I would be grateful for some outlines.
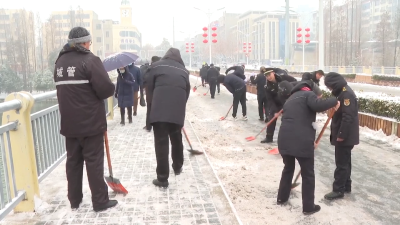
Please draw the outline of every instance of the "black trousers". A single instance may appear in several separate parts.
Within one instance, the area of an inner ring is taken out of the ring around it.
[[[81,201],[83,197],[82,189],[83,169],[84,162],[85,162],[89,186],[91,190],[93,207],[101,206],[109,201],[108,188],[104,180],[104,140],[103,133],[94,136],[78,138],[72,138],[66,137],[66,149],[67,153],[66,168],[66,173],[68,184],[68,198],[72,206],[73,205],[78,205]]]
[[[299,162],[301,170],[302,184],[302,195],[303,211],[310,211],[314,210],[315,188],[314,160],[314,158],[304,158],[296,157],[288,155],[282,155],[284,166],[280,182],[277,200],[284,202],[288,200],[290,195],[292,181],[295,169],[295,158]]]
[[[214,98],[215,96],[217,81],[214,81],[212,79],[209,83],[211,97]]]
[[[205,77],[201,77],[202,84],[203,88],[205,86],[205,82],[207,82]]]
[[[266,132],[266,136],[268,140],[268,137],[272,139],[274,135],[275,130],[277,121],[279,119],[276,119],[267,127]],[[278,106],[277,111],[272,110],[268,109],[269,113],[268,111],[268,120],[271,120],[275,115],[275,113],[278,113],[282,108],[283,107],[279,107]]]
[[[173,162],[171,167],[175,170],[179,170],[182,166],[184,161],[183,151],[182,134],[181,132],[182,126],[177,124],[162,122],[157,122],[152,124],[153,125],[155,150],[157,163],[156,174],[157,172],[157,179],[162,182],[168,180],[169,176],[169,140],[171,143],[171,157]]]
[[[233,97],[233,112],[232,116],[235,117],[236,117],[239,103],[239,101],[242,107],[242,115],[245,116],[247,115],[246,100],[246,88],[242,88],[241,90],[234,92]]]
[[[336,192],[344,192],[346,188],[347,189],[351,189],[351,152],[354,146],[335,146],[335,158],[336,168],[334,174],[333,191]]]
[[[128,118],[132,118],[132,106],[128,107],[126,107],[128,112],[127,112],[128,114]],[[120,107],[121,119],[124,118],[125,114],[125,109],[124,107]]]
[[[261,119],[264,119],[264,114],[266,119],[268,113],[267,108],[267,99],[264,95],[264,97],[259,97],[257,98],[258,102],[258,106],[259,116]],[[265,110],[265,114],[264,112]]]
[[[217,86],[217,90],[219,94],[220,92],[220,83],[218,81],[217,84],[216,83]]]
[[[151,131],[152,127],[152,125],[151,125],[149,120],[151,108],[151,104],[147,103],[146,119],[146,129]]]

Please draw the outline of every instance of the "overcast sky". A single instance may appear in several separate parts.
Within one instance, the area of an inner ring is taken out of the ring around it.
[[[234,5],[234,1],[222,0],[204,0],[200,1],[182,0],[176,0],[168,1],[162,0],[136,1],[130,0],[133,10],[133,24],[138,27],[143,36],[143,44],[149,43],[155,45],[160,44],[164,36],[172,43],[173,31],[172,33],[173,21],[173,16],[175,19],[175,41],[182,40],[191,33],[202,33],[202,27],[207,26],[207,16],[202,12],[193,8],[196,7],[201,9],[214,11],[225,6],[224,10],[213,13],[211,20],[216,20],[222,15],[222,11],[230,13],[242,13],[251,10],[269,10],[278,9],[285,4],[285,0],[263,1],[257,0],[237,1]],[[40,13],[42,19],[46,19],[50,15],[51,11],[69,10],[71,7],[75,9],[79,6],[85,10],[92,10],[96,12],[100,19],[120,20],[119,9],[121,0],[100,1],[90,0],[70,0],[66,1],[44,0],[1,0],[1,7],[7,9],[17,9],[23,7],[36,13]],[[304,8],[318,9],[318,0],[291,0],[290,5],[294,10],[299,9],[300,12],[305,13]],[[183,31],[187,33],[181,33]]]

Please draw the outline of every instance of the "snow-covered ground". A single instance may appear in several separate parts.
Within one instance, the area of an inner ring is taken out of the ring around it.
[[[192,93],[188,105],[187,118],[191,121],[203,144],[240,217],[245,224],[397,224],[400,219],[400,181],[400,139],[392,136],[389,137],[378,131],[372,131],[366,128],[360,128],[360,144],[353,149],[353,194],[346,194],[344,199],[330,202],[323,199],[323,195],[331,191],[334,168],[334,147],[329,144],[329,128],[325,133],[317,150],[315,161],[316,183],[315,203],[321,205],[322,211],[309,217],[302,214],[301,193],[300,187],[293,190],[291,196],[289,205],[283,207],[276,205],[276,196],[283,164],[279,155],[269,155],[266,151],[275,147],[277,143],[269,145],[259,143],[266,133],[262,133],[254,142],[246,142],[245,137],[257,134],[266,125],[258,121],[256,95],[248,94],[248,121],[233,121],[230,112],[226,121],[218,121],[219,117],[224,116],[232,103],[232,96],[221,85],[222,89],[221,95],[216,95],[216,100],[211,100],[209,95],[203,96],[207,89],[200,87],[196,93]],[[326,121],[326,115],[320,114],[317,118],[319,130]],[[238,113],[239,117],[242,109],[239,105]]]

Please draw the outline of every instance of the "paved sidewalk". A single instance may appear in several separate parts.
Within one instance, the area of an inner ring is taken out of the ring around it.
[[[7,216],[0,224],[94,224],[210,224],[239,224],[205,155],[193,156],[186,151],[182,175],[174,176],[172,168],[169,180],[170,184],[168,189],[154,187],[151,182],[156,176],[155,170],[156,166],[153,139],[153,133],[145,132],[142,128],[145,123],[145,108],[139,108],[138,117],[134,117],[134,123],[123,126],[119,125],[119,109],[115,110],[115,119],[109,122],[109,138],[114,176],[118,178],[130,193],[126,196],[113,194],[110,189],[110,197],[119,201],[119,206],[96,214],[92,209],[90,192],[86,177],[84,177],[84,198],[80,208],[76,211],[71,211],[67,195],[67,185],[65,173],[65,162],[61,163],[40,185],[41,197],[36,199],[36,213],[21,213]],[[201,150],[201,146],[189,122],[186,121],[186,130],[194,148]],[[108,175],[108,168],[105,168],[105,175]],[[185,150],[188,146],[185,140]]]

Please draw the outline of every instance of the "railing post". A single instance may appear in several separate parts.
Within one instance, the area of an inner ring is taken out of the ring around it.
[[[108,104],[107,104],[109,115],[107,116],[107,120],[113,120],[114,116],[114,106],[113,102],[114,100],[114,96],[112,96],[108,98],[107,101]]]
[[[34,97],[29,93],[23,92],[9,94],[4,101],[8,101],[16,99],[21,102],[21,109],[8,111],[3,113],[2,124],[6,124],[10,122],[17,121],[18,125],[16,130],[10,131],[10,138],[11,150],[13,157],[13,161],[16,185],[17,190],[25,190],[26,192],[25,200],[17,205],[14,210],[16,212],[33,212],[35,207],[34,200],[34,196],[40,197],[39,185],[36,164],[35,152],[33,138],[30,113],[31,113],[31,109],[34,103]]]

